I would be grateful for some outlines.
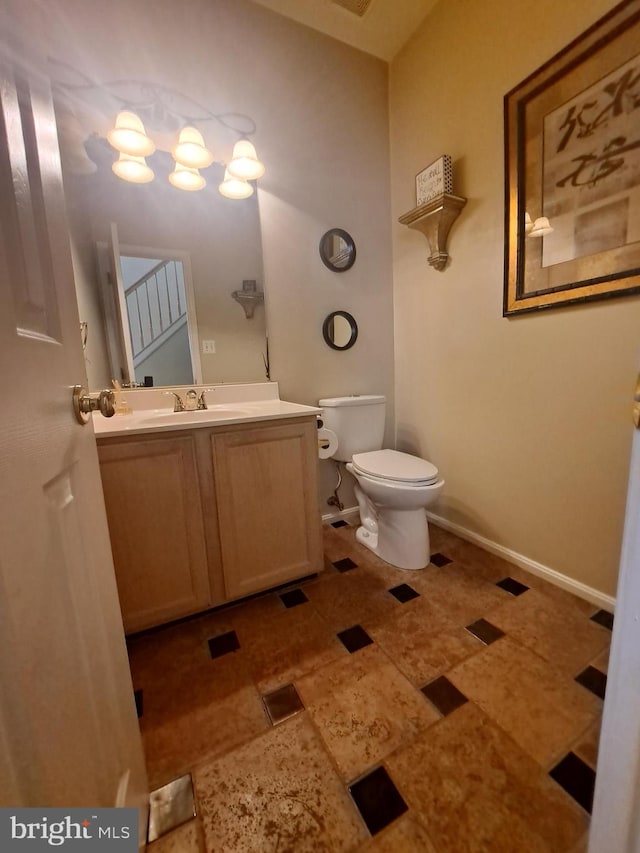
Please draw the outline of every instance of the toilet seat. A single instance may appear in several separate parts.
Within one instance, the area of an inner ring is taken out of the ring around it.
[[[428,461],[412,455],[389,449],[380,450],[356,454],[353,455],[352,462],[355,471],[364,477],[381,482],[390,482],[416,487],[432,485],[438,481],[438,469]]]

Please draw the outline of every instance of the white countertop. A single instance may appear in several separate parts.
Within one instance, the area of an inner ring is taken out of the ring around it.
[[[301,417],[321,414],[321,409],[311,406],[283,401],[279,399],[247,400],[210,405],[206,410],[185,411],[174,413],[172,407],[151,409],[136,409],[130,414],[117,414],[107,419],[98,413],[93,413],[93,424],[96,437],[107,437],[159,432],[247,423]]]

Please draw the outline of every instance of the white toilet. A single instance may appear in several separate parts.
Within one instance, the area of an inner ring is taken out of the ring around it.
[[[439,478],[437,468],[426,460],[394,450],[382,449],[386,403],[385,396],[364,395],[359,396],[327,398],[319,400],[325,427],[335,432],[339,442],[332,458],[349,463],[345,466],[358,482],[355,492],[359,504],[361,525],[356,532],[357,540],[385,561],[399,568],[414,570],[426,567],[430,560],[429,533],[425,509],[439,496],[445,481]]]

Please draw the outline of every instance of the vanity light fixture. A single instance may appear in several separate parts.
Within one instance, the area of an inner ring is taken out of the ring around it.
[[[250,180],[255,180],[262,177],[265,172],[265,166],[258,158],[254,145],[249,140],[243,139],[235,144],[232,155],[232,158],[227,167],[228,172],[234,177],[238,178],[245,181]]]
[[[55,59],[49,59],[59,108],[79,119],[66,135],[67,148],[72,152],[65,162],[75,174],[89,174],[96,170],[94,162],[88,158],[85,145],[90,137],[105,138],[119,153],[119,159],[111,165],[114,174],[124,180],[135,183],[146,183],[153,180],[154,172],[143,159],[158,151],[152,163],[164,168],[162,162],[170,152],[176,164],[168,178],[173,186],[190,191],[202,189],[207,183],[198,170],[214,165],[225,169],[225,177],[219,188],[220,193],[229,199],[246,199],[253,195],[254,187],[248,183],[265,175],[265,166],[258,158],[253,144],[249,139],[256,131],[256,124],[250,116],[235,112],[215,113],[183,93],[153,83],[125,79],[98,83],[77,68]],[[209,128],[212,122],[217,133],[214,152],[219,145],[228,146],[234,139],[233,152],[229,161],[219,159],[206,147],[200,127]],[[179,129],[177,140],[172,147],[169,141]],[[110,117],[117,113],[114,127]],[[153,137],[148,136],[144,126],[149,128]],[[219,139],[221,133],[228,138]]]
[[[191,126],[187,126],[182,129],[179,134],[178,142],[171,152],[175,161],[183,166],[189,167],[193,169],[205,168],[211,165],[213,161],[213,154],[205,147],[203,137],[199,130]]]
[[[112,170],[116,176],[128,182],[141,184],[151,182],[154,177],[154,172],[146,163],[144,157],[121,153],[118,160],[112,164]]]
[[[219,185],[218,189],[221,194],[227,198],[232,199],[243,199],[248,198],[253,194],[254,190],[252,186],[245,180],[234,177],[230,172],[228,168],[226,168],[223,182]]]
[[[123,109],[116,117],[115,127],[108,132],[107,138],[112,147],[122,153],[138,157],[145,157],[150,155],[154,152],[156,147],[153,141],[147,136],[141,119],[134,113]]]
[[[197,168],[193,168],[183,165],[179,162],[176,162],[174,171],[170,173],[168,178],[170,183],[175,187],[182,190],[191,191],[197,191],[202,189],[206,186],[206,181],[200,174]]]

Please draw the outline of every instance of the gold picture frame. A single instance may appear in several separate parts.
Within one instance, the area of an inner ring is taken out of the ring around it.
[[[505,96],[505,247],[504,316],[640,292],[640,0],[625,0]]]

